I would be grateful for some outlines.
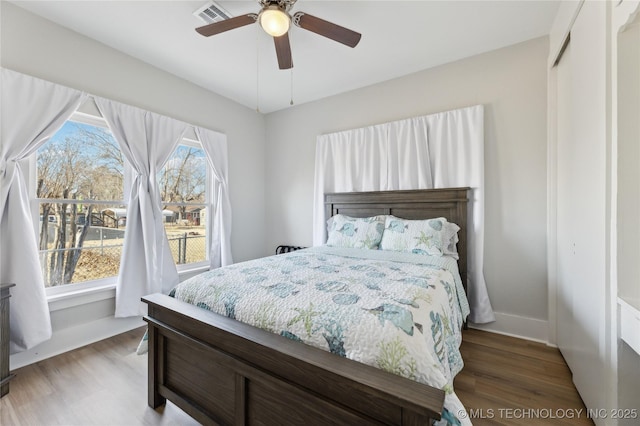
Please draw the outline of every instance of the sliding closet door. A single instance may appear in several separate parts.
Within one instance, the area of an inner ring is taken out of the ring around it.
[[[569,45],[558,65],[557,196],[558,291],[557,295],[558,345],[572,371],[574,382],[588,408],[607,407],[606,394],[607,329],[608,247],[608,194],[607,121],[606,14],[607,2],[586,2],[583,6],[571,30]]]
[[[577,269],[576,260],[573,255],[573,234],[572,225],[575,212],[571,203],[573,183],[572,165],[575,151],[575,139],[572,134],[573,121],[572,100],[571,94],[572,88],[572,63],[571,59],[572,47],[570,43],[557,66],[556,72],[557,80],[557,173],[557,255],[557,275],[558,279],[557,294],[557,343],[568,365],[573,365],[576,349],[576,343],[574,338],[573,293],[573,278],[572,273]]]

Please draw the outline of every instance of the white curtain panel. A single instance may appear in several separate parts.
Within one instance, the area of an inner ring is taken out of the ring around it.
[[[387,124],[388,132],[388,150],[386,154],[388,161],[388,174],[389,182],[387,187],[391,190],[426,189],[433,188],[432,174],[429,151],[426,117],[417,117]]]
[[[314,204],[314,245],[322,245],[326,240],[326,221],[324,207],[324,194],[334,192],[379,191],[405,189],[432,189],[431,166],[428,153],[426,119],[422,117],[319,136],[317,143],[316,154]]]
[[[426,116],[429,144],[429,149],[434,188],[461,187],[468,186],[472,188],[468,207],[469,224],[467,245],[468,261],[468,296],[471,309],[469,320],[475,323],[487,323],[495,320],[483,273],[484,249],[484,110],[482,104],[471,107],[439,113]]]
[[[124,317],[145,314],[145,306],[139,301],[142,296],[159,292],[168,293],[179,281],[178,274],[164,229],[161,207],[161,198],[156,176],[172,153],[188,127],[186,123],[127,105],[96,97],[95,102],[109,126],[125,157],[134,170],[134,174],[127,207],[127,221],[122,258],[116,288],[116,317]]]
[[[320,245],[326,241],[326,220],[324,206],[324,193],[341,192],[463,187],[468,186],[472,188],[469,207],[470,225],[468,231],[468,289],[471,308],[470,320],[476,323],[487,323],[495,320],[483,275],[484,225],[484,128],[483,105],[357,129],[319,136],[317,141],[315,171],[313,244]]]
[[[231,232],[232,218],[231,205],[229,197],[228,176],[228,159],[226,135],[206,129],[195,127],[195,132],[202,145],[213,174],[213,183],[211,192],[212,210],[207,219],[209,227],[212,231],[209,250],[210,267],[215,268],[228,265],[233,263],[231,251]]]
[[[14,353],[26,350],[50,338],[52,333],[49,312],[38,254],[37,238],[31,216],[28,188],[21,166],[21,160],[32,154],[56,132],[86,98],[85,93],[2,68],[1,73],[1,127],[0,160],[0,236],[1,240],[0,281],[4,283],[16,283],[11,292],[12,298],[10,314],[11,333],[10,342],[10,352]]]
[[[324,193],[336,192],[378,191],[388,188],[387,163],[388,139],[386,126],[382,125],[352,130],[320,136],[316,148],[315,184],[314,197],[314,229],[313,233],[314,245],[322,245],[326,240],[326,222],[324,208]]]

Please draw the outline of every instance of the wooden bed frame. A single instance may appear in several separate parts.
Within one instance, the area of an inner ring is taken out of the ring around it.
[[[244,425],[313,425],[320,424],[351,425],[358,424],[429,425],[432,419],[440,419],[444,401],[444,391],[287,339],[161,294],[155,294],[142,298],[148,305],[149,344],[148,365],[148,405],[156,409],[168,399],[203,424]],[[466,237],[468,188],[350,193],[325,194],[326,217],[339,213],[356,217],[389,214],[409,219],[421,219],[443,216],[460,226],[458,250],[460,255],[459,268],[466,286]]]

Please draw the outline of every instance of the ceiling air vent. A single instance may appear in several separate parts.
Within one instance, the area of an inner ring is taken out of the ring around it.
[[[228,19],[232,16],[219,5],[215,3],[210,1],[205,4],[192,13],[197,17],[203,21],[207,24],[210,24]]]

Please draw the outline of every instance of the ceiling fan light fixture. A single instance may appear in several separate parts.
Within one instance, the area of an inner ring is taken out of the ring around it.
[[[291,21],[290,15],[276,5],[271,5],[261,11],[258,19],[261,26],[266,33],[274,37],[279,37],[287,33],[290,27]]]

